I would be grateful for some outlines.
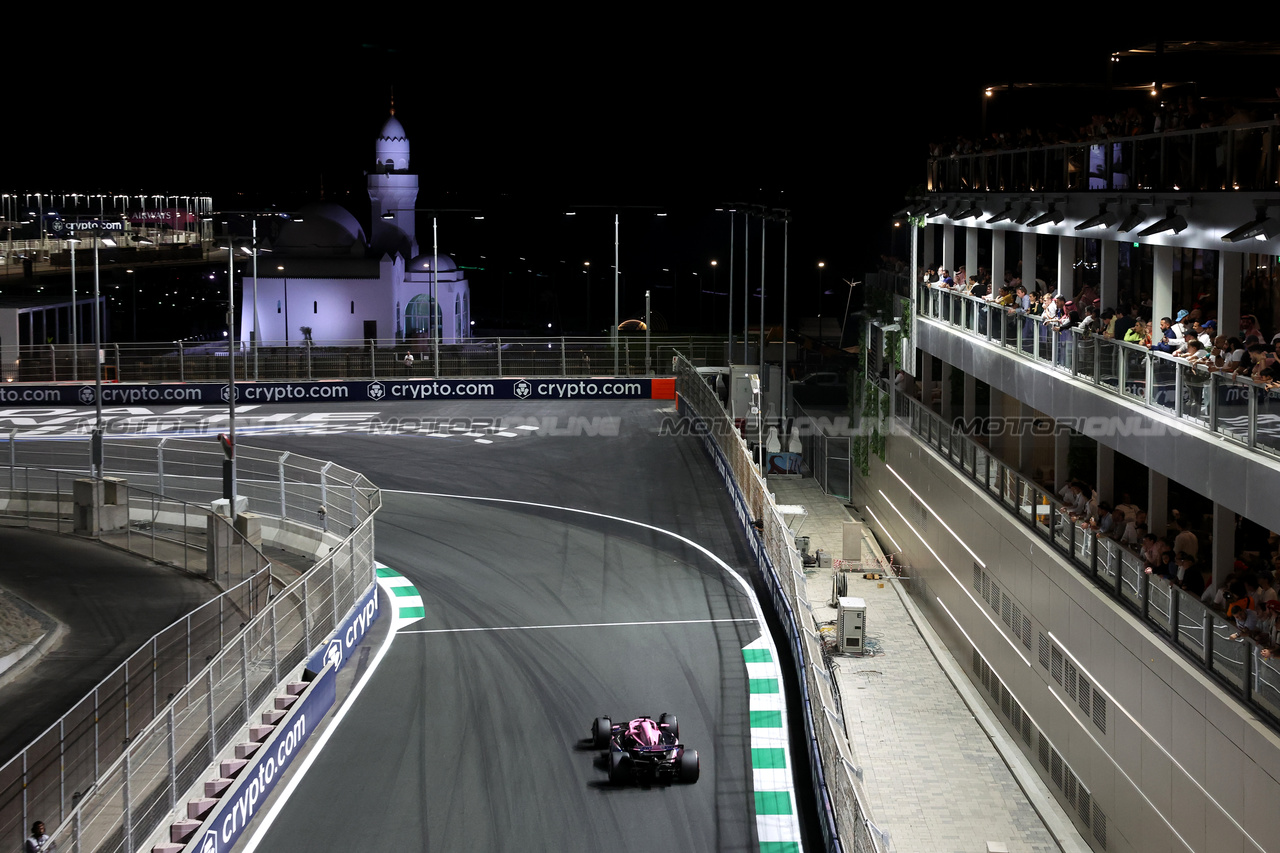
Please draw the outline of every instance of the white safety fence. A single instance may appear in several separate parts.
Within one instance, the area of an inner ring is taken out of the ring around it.
[[[272,578],[269,564],[254,547],[244,548],[261,568],[227,592],[157,634],[64,716],[0,769],[0,845],[19,850],[27,827],[35,820],[44,820],[62,853],[132,853],[158,826],[281,679],[321,643],[373,581],[373,517],[381,503],[381,492],[362,475],[329,462],[287,453],[239,447],[240,491],[276,541],[313,549],[319,560],[289,587]],[[104,474],[125,479],[155,513],[220,498],[222,451],[214,441],[172,440],[161,442],[106,442]],[[58,489],[88,475],[88,441],[11,441],[0,479],[9,506],[21,504],[24,486]],[[131,494],[127,535],[154,547],[155,538],[137,529],[147,521]],[[71,529],[58,508],[70,510],[70,499],[56,498],[51,520],[58,529]]]
[[[885,848],[858,790],[857,766],[845,732],[841,706],[823,659],[820,636],[816,633],[806,592],[802,561],[786,523],[753,462],[750,451],[712,389],[689,360],[679,357],[676,361],[677,394],[683,415],[700,418],[703,428],[696,433],[704,436],[727,466],[752,521],[761,524],[753,535],[764,549],[763,570],[779,617],[787,633],[792,656],[798,668],[804,701],[804,717],[810,748],[814,789],[821,814],[824,841],[828,850],[858,853],[883,853]]]

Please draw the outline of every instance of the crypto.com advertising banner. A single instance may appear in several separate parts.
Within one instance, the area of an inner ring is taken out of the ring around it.
[[[445,400],[467,400],[674,399],[674,379],[638,379],[605,377],[582,379],[543,378],[469,379],[385,379],[366,381],[237,382],[235,388],[237,403],[364,402]],[[109,383],[102,385],[102,404],[111,405],[158,403],[228,403],[230,394],[228,383],[125,384]],[[0,385],[0,404],[47,403],[93,405],[97,402],[94,383]]]

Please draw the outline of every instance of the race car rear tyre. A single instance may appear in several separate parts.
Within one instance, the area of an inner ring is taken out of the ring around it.
[[[627,755],[620,751],[614,751],[610,753],[609,781],[614,784],[620,784],[625,781]]]
[[[700,773],[700,764],[697,750],[684,750],[678,760],[678,777],[680,782],[688,784],[697,783]]]
[[[679,737],[679,727],[677,715],[664,713],[659,716],[659,725],[666,728],[670,733],[678,739]]]
[[[595,748],[603,749],[609,745],[612,728],[611,720],[607,717],[599,717],[594,721],[592,731],[592,738]]]

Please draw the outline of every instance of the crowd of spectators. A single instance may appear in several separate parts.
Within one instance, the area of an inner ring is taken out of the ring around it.
[[[1147,512],[1137,506],[1126,492],[1114,507],[1099,498],[1097,490],[1081,479],[1071,479],[1058,493],[1062,503],[1058,510],[1059,523],[1073,524],[1101,539],[1113,540],[1140,557],[1145,573],[1193,596],[1235,627],[1229,640],[1252,639],[1261,646],[1264,658],[1280,657],[1280,603],[1276,588],[1276,576],[1280,569],[1280,535],[1271,532],[1263,543],[1253,543],[1237,551],[1232,565],[1219,582],[1214,582],[1210,548],[1204,528],[1198,533],[1191,517],[1175,508],[1164,536],[1149,529]]]
[[[1078,333],[1120,340],[1180,359],[1192,367],[1191,375],[1206,379],[1209,373],[1220,373],[1234,378],[1247,378],[1267,388],[1280,388],[1279,332],[1268,338],[1253,313],[1242,314],[1237,328],[1220,329],[1212,294],[1202,291],[1188,307],[1177,309],[1174,315],[1153,319],[1150,297],[1112,308],[1102,306],[1097,289],[1087,282],[1073,298],[1047,291],[1044,280],[1037,279],[1029,286],[1022,281],[1020,262],[1016,269],[1006,272],[1003,285],[992,284],[990,271],[980,265],[972,274],[962,265],[953,272],[941,267],[927,271],[924,278],[931,286],[970,295],[1007,308],[1009,314],[1040,318],[1046,328],[1063,333],[1073,329]],[[1023,338],[1032,339],[1030,318]]]
[[[1050,127],[1038,128],[1024,127],[1011,130],[995,131],[984,137],[957,137],[931,143],[928,150],[931,157],[945,157],[1005,150],[1017,150],[1069,143],[1087,143],[1123,137],[1189,129],[1246,124],[1270,118],[1244,105],[1219,104],[1191,97],[1170,100],[1145,111],[1133,106],[1108,114],[1094,114],[1085,122],[1073,126],[1062,123]]]

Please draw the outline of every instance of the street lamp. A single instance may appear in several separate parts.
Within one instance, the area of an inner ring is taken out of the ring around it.
[[[817,265],[818,271],[817,311],[819,323],[818,334],[819,343],[822,341],[822,333],[823,329],[822,322],[822,302],[823,288],[822,279],[825,266],[825,262],[819,261]]]

